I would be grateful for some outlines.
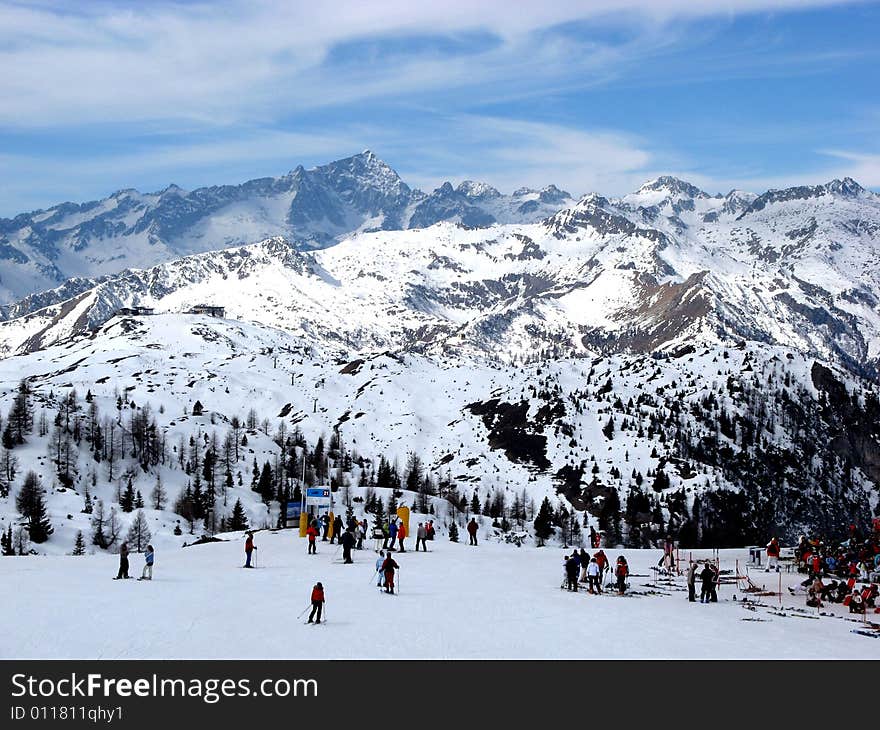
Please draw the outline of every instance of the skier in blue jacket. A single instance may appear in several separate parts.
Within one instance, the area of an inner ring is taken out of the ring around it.
[[[154,560],[154,549],[152,545],[148,545],[145,554],[145,565],[143,569],[142,575],[138,580],[152,580],[152,571]]]
[[[377,577],[377,587],[383,587],[383,577],[382,568],[384,563],[385,557],[384,551],[380,550],[379,552],[379,556],[376,561],[375,565]]]
[[[393,551],[395,548],[395,542],[397,537],[398,527],[396,519],[390,522],[389,526],[390,544],[388,549]]]

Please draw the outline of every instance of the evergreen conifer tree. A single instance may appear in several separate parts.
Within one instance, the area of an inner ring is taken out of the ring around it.
[[[78,531],[77,534],[72,554],[74,556],[81,556],[85,555],[85,546],[84,539],[82,531]]]
[[[29,471],[26,475],[23,485],[16,499],[16,506],[23,517],[27,519],[27,524],[30,540],[38,544],[45,542],[54,531],[47,516],[45,503],[43,497],[43,491],[35,472]]]

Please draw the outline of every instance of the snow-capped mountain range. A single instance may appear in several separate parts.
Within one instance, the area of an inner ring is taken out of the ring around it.
[[[146,268],[191,254],[247,243],[281,235],[304,248],[322,248],[358,231],[403,229],[428,226],[445,219],[471,226],[485,226],[497,222],[533,222],[572,202],[570,195],[552,185],[540,190],[521,189],[505,196],[487,184],[464,181],[455,188],[448,182],[429,194],[409,188],[390,167],[368,150],[357,155],[306,171],[301,165],[282,177],[254,179],[239,185],[215,186],[186,191],[173,184],[159,192],[145,194],[132,189],[121,190],[104,199],[80,204],[70,202],[0,221],[0,303],[8,303],[73,278],[93,278],[117,273],[129,267]]]
[[[0,334],[0,413],[8,412],[21,378],[28,378],[35,402],[51,416],[68,390],[88,391],[102,412],[147,407],[168,444],[220,429],[253,407],[272,427],[250,430],[249,459],[272,460],[276,423],[300,429],[309,445],[339,430],[365,461],[340,479],[360,480],[383,456],[400,462],[417,453],[427,473],[468,495],[525,490],[536,500],[549,496],[575,508],[586,524],[608,527],[612,504],[627,509],[626,541],[645,543],[667,524],[706,544],[758,539],[768,530],[834,529],[841,521],[862,520],[879,506],[880,418],[876,389],[880,355],[880,197],[849,179],[756,194],[739,191],[713,196],[675,177],[660,177],[621,199],[589,194],[576,201],[554,187],[505,195],[482,183],[445,184],[428,196],[412,190],[370,152],[279,179],[170,195],[175,204],[157,199],[137,209],[163,232],[154,244],[121,233],[93,238],[80,209],[83,251],[105,252],[97,269],[4,306]],[[119,484],[102,485],[101,466],[89,467],[51,497],[56,512],[72,515],[85,484],[109,501]],[[55,481],[44,434],[13,450],[50,485]],[[276,218],[254,217],[254,199],[275,190]],[[188,477],[163,462],[155,467],[174,495]],[[222,319],[187,313],[198,303],[226,308]],[[146,491],[154,466],[131,467]],[[644,476],[654,481],[650,499],[638,493]],[[232,208],[250,211],[240,226],[228,214]],[[253,517],[265,508],[245,499]],[[133,307],[150,307],[152,315],[131,314]],[[155,254],[162,262],[130,266]],[[208,410],[192,414],[196,399]]]
[[[149,306],[160,312],[182,312],[199,303],[225,305],[229,317],[282,328],[317,351],[348,358],[388,350],[474,353],[508,361],[550,347],[565,355],[670,350],[695,339],[710,344],[750,340],[791,347],[863,374],[876,374],[880,352],[880,197],[850,180],[753,196],[737,191],[715,198],[675,178],[661,178],[616,201],[592,194],[536,223],[496,224],[483,228],[445,221],[420,229],[361,232],[323,250],[303,251],[296,241],[277,237],[250,245],[188,256],[147,269],[133,269],[98,280],[77,280],[6,307],[7,320],[0,324],[0,353],[30,352],[105,323],[120,307]],[[467,195],[487,196],[486,190],[470,186]]]

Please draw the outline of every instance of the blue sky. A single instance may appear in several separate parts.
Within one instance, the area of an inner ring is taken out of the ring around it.
[[[297,165],[314,166],[370,148],[412,184],[429,190],[445,180],[483,179],[506,191],[553,182],[573,193],[621,194],[660,174],[677,174],[715,193],[738,187],[757,191],[851,175],[867,187],[880,188],[880,3],[812,0],[619,0],[516,2],[448,0],[441,4],[397,0],[369,3],[339,0],[330,8],[302,2],[50,2],[0,3],[0,217],[68,201],[97,199],[125,186],[157,191],[172,182],[187,188],[283,174]]]

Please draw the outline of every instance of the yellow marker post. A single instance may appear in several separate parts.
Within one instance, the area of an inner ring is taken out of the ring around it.
[[[334,514],[331,510],[328,515],[328,538],[332,539],[334,535]]]
[[[409,525],[410,509],[406,506],[402,506],[397,509],[397,516],[403,521],[405,528],[405,533],[408,538],[411,534]]]
[[[299,520],[299,537],[305,537],[308,525],[308,520],[306,512],[301,512]]]

